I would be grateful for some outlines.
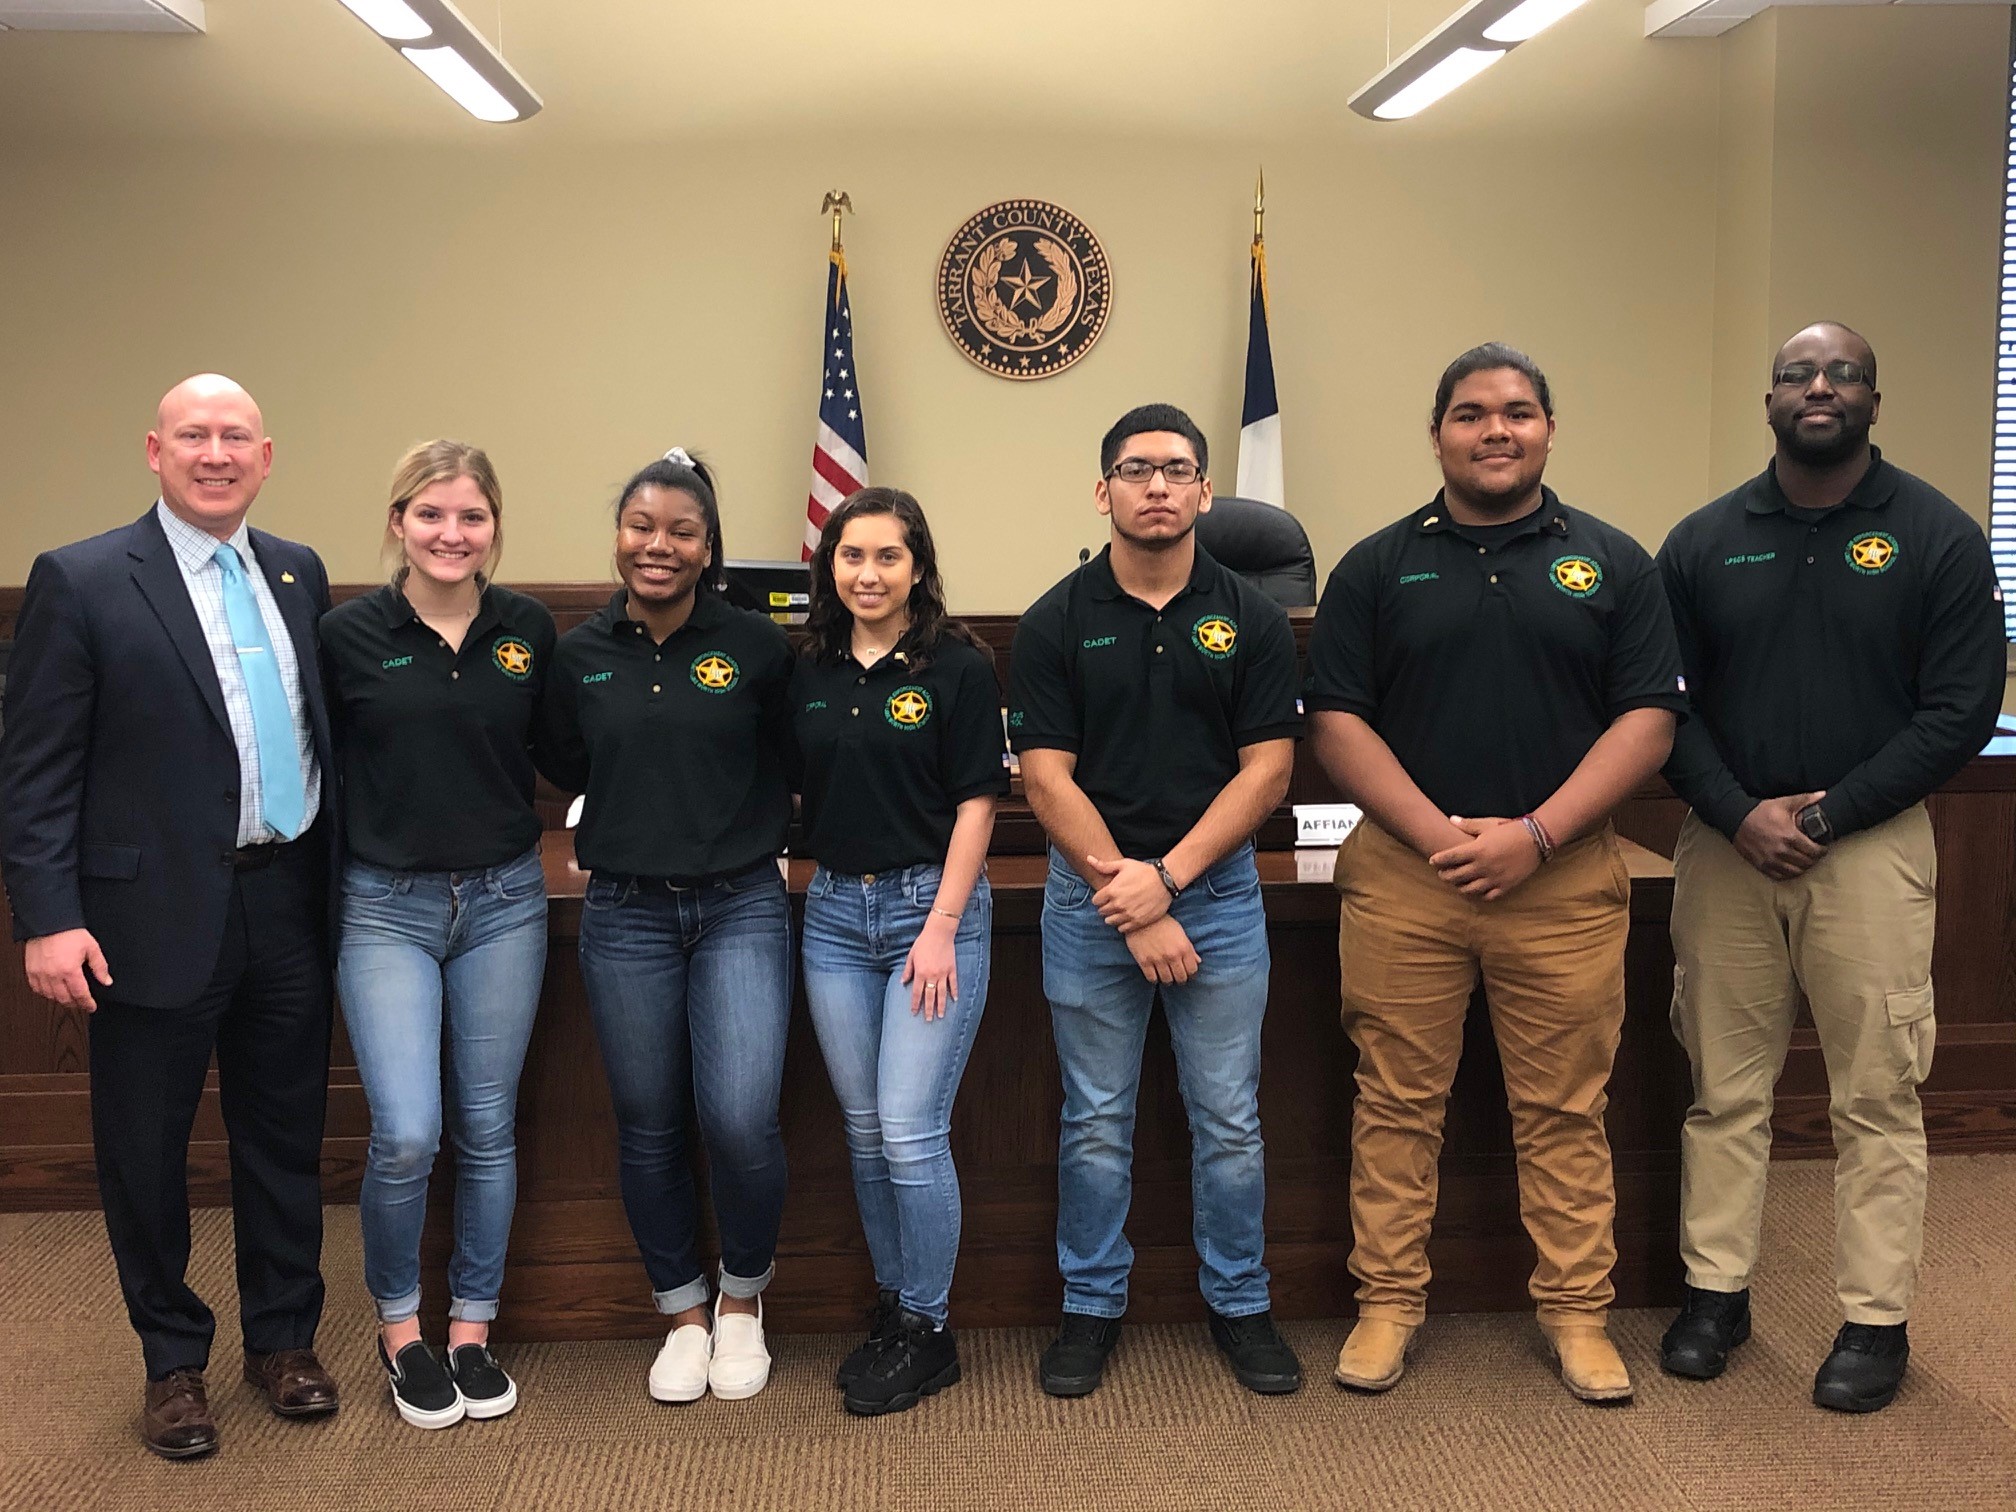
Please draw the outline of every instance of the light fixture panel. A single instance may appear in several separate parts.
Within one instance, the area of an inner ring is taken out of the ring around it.
[[[525,120],[543,109],[542,99],[449,0],[338,0],[347,9],[476,118],[493,124]]]

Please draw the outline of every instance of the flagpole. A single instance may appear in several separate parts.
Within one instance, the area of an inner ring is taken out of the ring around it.
[[[842,213],[853,213],[851,199],[847,192],[840,190],[828,190],[821,205],[822,213],[831,213],[831,255],[844,257],[842,238]]]

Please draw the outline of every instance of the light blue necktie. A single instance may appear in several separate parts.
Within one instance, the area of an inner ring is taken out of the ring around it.
[[[295,728],[281,673],[261,612],[236,549],[227,542],[216,549],[215,558],[222,571],[224,607],[251,706],[262,790],[262,814],[266,823],[286,841],[297,837],[303,825],[305,793]]]

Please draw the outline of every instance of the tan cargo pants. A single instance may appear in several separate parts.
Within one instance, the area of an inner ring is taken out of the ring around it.
[[[1930,819],[1921,803],[1879,826],[1841,839],[1801,878],[1775,883],[1750,866],[1720,833],[1689,814],[1676,844],[1672,932],[1676,961],[1672,1024],[1693,1065],[1694,1100],[1683,1128],[1682,1256],[1691,1286],[1726,1292],[1746,1288],[1756,1260],[1770,1146],[1773,1091],[1784,1063],[1801,993],[1811,1008],[1828,1074],[1836,1161],[1836,1287],[1847,1322],[1884,1325],[1907,1320],[1920,1261],[1927,1166],[1919,1087],[1930,1068],[1936,1038],[1931,978],[1936,862]]]
[[[1351,1195],[1355,1245],[1348,1265],[1358,1281],[1359,1315],[1420,1324],[1430,1278],[1427,1245],[1436,1205],[1445,1103],[1459,1062],[1468,1005],[1481,970],[1512,1116],[1522,1220],[1539,1253],[1529,1287],[1543,1321],[1601,1322],[1613,1297],[1615,1183],[1603,1115],[1623,1017],[1629,881],[1617,839],[1608,827],[1568,845],[1513,893],[1493,903],[1473,902],[1450,887],[1413,851],[1366,820],[1340,848],[1335,877],[1342,896],[1339,939],[1343,1024],[1359,1053],[1352,1139]]]

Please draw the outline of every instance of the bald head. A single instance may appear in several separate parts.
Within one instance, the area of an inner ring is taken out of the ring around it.
[[[165,434],[190,407],[212,405],[227,405],[238,409],[256,435],[263,439],[265,434],[261,412],[249,393],[237,382],[221,374],[205,373],[192,376],[175,385],[163,396],[157,409],[156,429]]]
[[[272,450],[258,406],[240,384],[219,374],[198,374],[177,384],[159,401],[156,428],[146,436],[148,464],[160,479],[162,501],[178,518],[222,540],[229,540],[243,521],[270,471]]]
[[[1867,371],[1871,388],[1876,382],[1876,359],[1871,344],[1858,332],[1841,322],[1819,321],[1802,328],[1784,343],[1773,358],[1772,372],[1774,378],[1783,365],[1797,356],[1813,356],[1824,351],[1817,359],[1822,362],[1842,357],[1861,363]]]

